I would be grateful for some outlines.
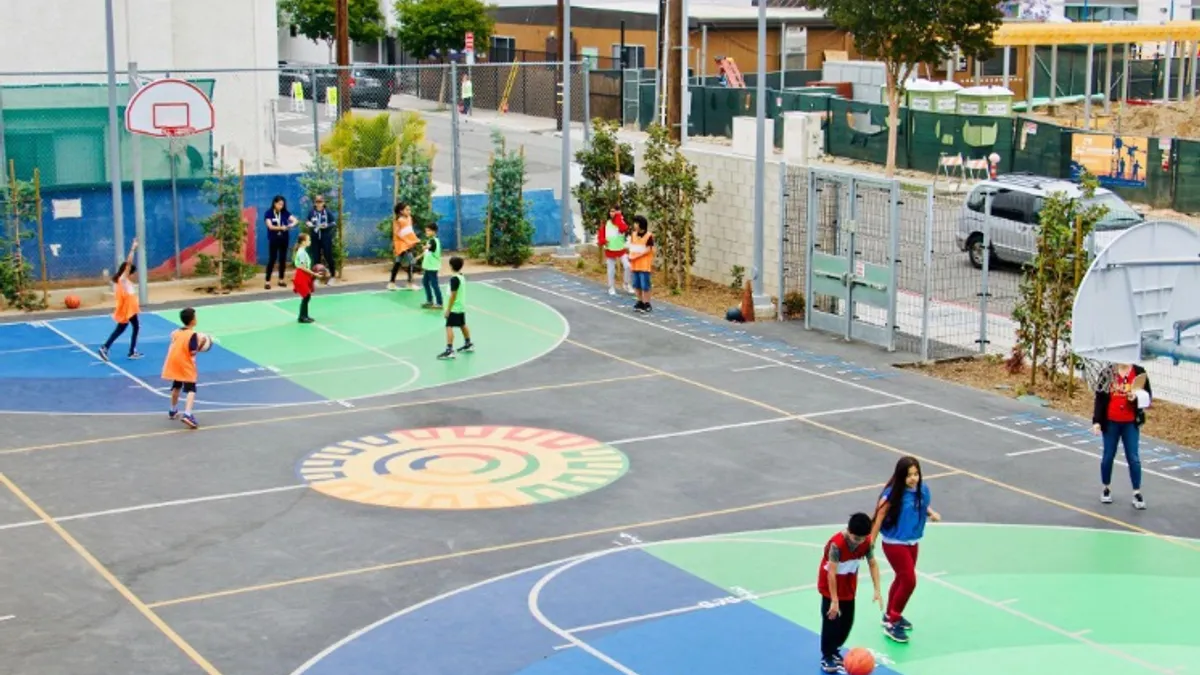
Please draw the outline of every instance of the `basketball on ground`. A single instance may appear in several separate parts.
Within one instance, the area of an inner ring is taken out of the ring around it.
[[[844,669],[848,675],[869,675],[874,669],[876,664],[873,654],[867,649],[860,647],[856,647],[848,651],[844,659]]]
[[[77,309],[81,306],[81,300],[78,296],[74,295],[68,295],[64,300],[65,307],[72,310]]]

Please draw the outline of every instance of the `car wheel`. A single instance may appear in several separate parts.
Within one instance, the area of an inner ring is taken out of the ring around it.
[[[984,265],[984,254],[983,238],[981,234],[972,234],[967,241],[967,251],[971,264],[978,269],[982,269]]]

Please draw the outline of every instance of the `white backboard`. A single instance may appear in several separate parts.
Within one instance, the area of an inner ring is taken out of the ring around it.
[[[126,128],[132,133],[153,136],[169,136],[174,129],[189,128],[195,133],[212,130],[216,121],[212,103],[199,88],[187,81],[173,78],[156,79],[140,88],[131,98],[126,109],[125,120]]]
[[[1200,231],[1193,227],[1168,221],[1153,221],[1140,224],[1121,233],[1096,257],[1085,276],[1075,299],[1072,316],[1072,351],[1079,356],[1111,362],[1137,363],[1142,360],[1142,340],[1147,334],[1157,332],[1161,339],[1173,339],[1175,321],[1200,318]],[[1193,330],[1182,343],[1200,347],[1200,330]],[[1181,264],[1187,261],[1197,261],[1193,264]]]

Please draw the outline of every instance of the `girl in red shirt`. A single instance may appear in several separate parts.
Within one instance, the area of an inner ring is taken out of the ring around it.
[[[1134,364],[1116,364],[1111,367],[1110,385],[1095,394],[1093,417],[1093,432],[1103,438],[1103,451],[1101,463],[1101,476],[1103,487],[1101,502],[1107,504],[1113,501],[1110,487],[1114,462],[1119,442],[1123,446],[1133,491],[1133,505],[1135,509],[1146,509],[1146,503],[1141,493],[1142,471],[1139,453],[1140,426],[1144,421],[1144,409],[1150,406],[1152,397],[1149,380],[1144,378],[1144,385],[1136,386],[1138,378],[1146,374],[1142,367]]]

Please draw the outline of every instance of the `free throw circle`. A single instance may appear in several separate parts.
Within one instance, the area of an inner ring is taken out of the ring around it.
[[[488,509],[514,507],[568,499],[606,486],[620,478],[628,469],[628,459],[622,452],[597,440],[561,431],[511,426],[468,426],[401,430],[340,442],[312,453],[299,463],[299,475],[316,491],[343,500],[386,507],[416,509]]]

